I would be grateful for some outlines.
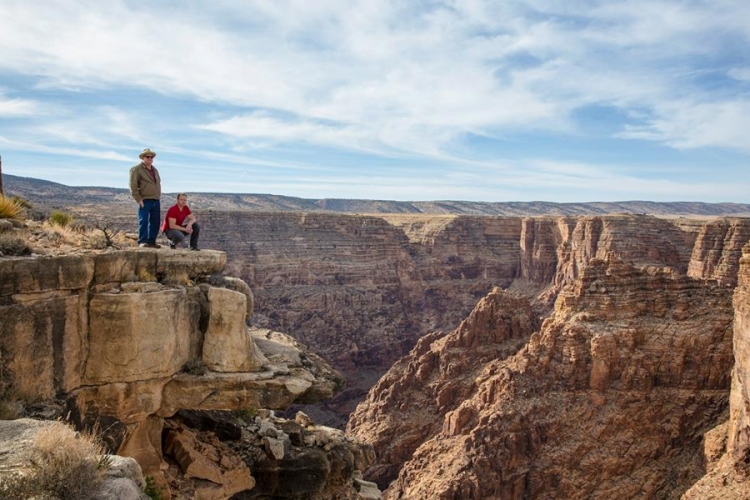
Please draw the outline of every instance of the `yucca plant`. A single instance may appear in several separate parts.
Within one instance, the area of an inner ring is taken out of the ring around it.
[[[0,219],[22,219],[24,210],[22,204],[16,199],[2,195],[0,195]]]

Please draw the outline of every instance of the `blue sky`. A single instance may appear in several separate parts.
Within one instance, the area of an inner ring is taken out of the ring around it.
[[[164,190],[265,193],[313,198],[359,198],[400,200],[549,201],[563,202],[640,200],[750,203],[750,2],[745,0],[675,1],[643,0],[412,1],[402,0],[221,0],[139,1],[0,0],[0,151],[4,173],[41,178],[66,184],[126,187],[128,171],[144,146],[155,150]]]

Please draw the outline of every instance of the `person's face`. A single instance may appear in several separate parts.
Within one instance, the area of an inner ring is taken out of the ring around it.
[[[148,167],[152,165],[154,156],[150,155],[144,155],[142,158],[143,161],[146,166]]]
[[[179,196],[177,200],[178,202],[178,204],[181,208],[185,206],[187,202],[187,197],[185,196]]]

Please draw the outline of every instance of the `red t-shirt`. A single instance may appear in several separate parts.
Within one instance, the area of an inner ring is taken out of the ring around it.
[[[175,218],[177,226],[183,226],[183,223],[186,217],[191,214],[191,211],[187,205],[181,210],[178,204],[176,204],[171,207],[168,210],[162,227],[162,231],[165,232],[169,229],[169,218]]]

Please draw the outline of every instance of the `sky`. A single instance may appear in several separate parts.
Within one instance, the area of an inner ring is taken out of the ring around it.
[[[128,173],[144,147],[155,151],[164,191],[261,193],[311,198],[350,198],[413,201],[433,200],[586,202],[640,200],[750,203],[750,3],[746,0],[460,0],[172,0],[0,0],[0,153],[3,173],[44,179],[72,186],[127,187]]]

